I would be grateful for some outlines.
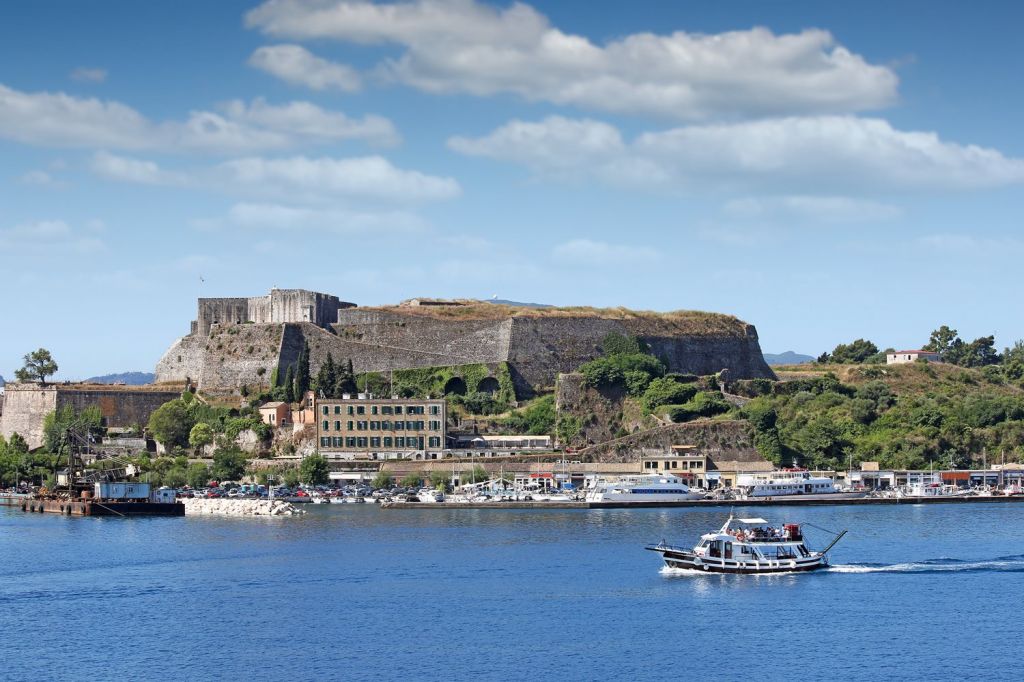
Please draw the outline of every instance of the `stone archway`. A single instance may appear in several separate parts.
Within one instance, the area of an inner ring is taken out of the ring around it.
[[[486,377],[480,381],[477,387],[477,392],[493,395],[499,392],[500,388],[500,383],[495,377]]]
[[[447,381],[444,387],[444,395],[466,395],[467,391],[467,386],[464,380],[460,377],[453,377]]]

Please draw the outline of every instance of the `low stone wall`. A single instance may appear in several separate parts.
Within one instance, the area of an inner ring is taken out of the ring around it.
[[[297,515],[306,514],[304,511],[285,501],[275,500],[224,499],[184,498],[185,511],[186,515],[254,516],[274,516]]]

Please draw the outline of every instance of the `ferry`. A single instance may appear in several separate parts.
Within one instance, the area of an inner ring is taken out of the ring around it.
[[[685,569],[715,573],[742,574],[760,574],[811,571],[828,566],[827,552],[846,534],[845,530],[838,534],[824,550],[812,551],[805,545],[801,524],[785,524],[780,527],[773,527],[763,518],[735,518],[731,515],[719,530],[701,536],[700,542],[691,549],[667,545],[664,541],[645,548],[661,554],[668,568]]]
[[[599,480],[587,495],[585,500],[595,502],[671,502],[703,499],[707,493],[702,490],[693,490],[680,478],[671,474],[647,474],[624,477],[616,481]]]
[[[813,477],[805,470],[789,470],[762,473],[742,474],[737,475],[736,499],[772,498],[797,495],[821,499],[856,499],[867,496],[867,491],[842,491],[836,488],[832,479],[825,477]]]

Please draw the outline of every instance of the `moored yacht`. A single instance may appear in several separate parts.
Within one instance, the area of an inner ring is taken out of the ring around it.
[[[780,527],[773,527],[763,518],[735,518],[731,515],[719,530],[701,536],[700,542],[691,549],[668,545],[663,541],[646,549],[660,553],[667,567],[719,573],[750,574],[810,571],[828,566],[827,552],[846,534],[845,530],[838,534],[824,550],[812,551],[805,545],[801,524],[785,524]]]
[[[442,492],[433,488],[422,488],[417,495],[418,502],[439,503],[444,502],[445,498]]]
[[[793,471],[776,471],[763,473],[741,474],[737,475],[736,499],[772,498],[795,495],[825,499],[853,499],[865,497],[867,493],[863,491],[841,491],[835,487],[833,479],[825,477],[812,477],[808,471],[797,470]]]
[[[646,474],[625,477],[614,481],[598,480],[586,497],[587,501],[598,502],[671,502],[703,499],[706,493],[701,490],[693,490],[680,478],[671,474]]]

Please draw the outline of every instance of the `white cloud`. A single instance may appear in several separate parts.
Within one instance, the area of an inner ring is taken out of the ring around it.
[[[712,188],[765,189],[787,193],[832,195],[861,190],[889,191],[908,190],[957,190],[1005,186],[1024,182],[1024,160],[1005,157],[998,150],[943,141],[935,133],[898,131],[884,120],[849,116],[826,116],[776,119],[713,125],[693,125],[644,134],[620,146],[607,124],[589,120],[570,121],[557,116],[535,123],[511,122],[480,138],[452,137],[448,145],[458,152],[524,164],[538,174],[557,177],[571,174],[626,186],[676,190]],[[606,140],[606,144],[594,144],[595,139]]]
[[[39,170],[32,170],[22,175],[19,179],[21,183],[29,185],[51,185],[55,184],[53,177],[47,172]]]
[[[885,106],[895,101],[898,78],[889,67],[873,65],[838,44],[827,31],[811,29],[779,36],[764,28],[707,35],[679,31],[664,35],[638,32],[597,45],[585,37],[562,32],[532,7],[518,2],[502,10],[471,0],[422,0],[380,4],[359,0],[270,0],[246,14],[246,24],[274,37],[301,40],[333,39],[360,44],[395,44],[405,49],[397,59],[383,60],[376,70],[384,76],[428,92],[485,95],[513,93],[528,99],[616,113],[652,115],[672,119],[702,119],[720,115],[745,117],[799,113],[829,113],[868,110]]]
[[[724,208],[724,213],[730,217],[749,219],[774,219],[812,221],[833,223],[886,221],[898,218],[903,214],[899,207],[875,201],[842,196],[824,196],[792,195],[776,197],[744,197],[729,201]]]
[[[257,99],[248,104],[240,101],[227,102],[221,112],[192,111],[184,121],[153,122],[135,110],[119,102],[77,97],[63,93],[23,92],[0,85],[0,137],[23,143],[49,147],[96,148],[136,151],[145,150],[174,152],[237,153],[288,149],[303,145],[361,138],[379,144],[393,144],[398,138],[390,122],[378,116],[351,119],[339,112],[328,111],[305,101],[276,106]]]
[[[923,247],[957,256],[1018,257],[1024,252],[1024,241],[1017,238],[1007,237],[982,237],[966,234],[944,233],[921,236],[916,242]]]
[[[316,56],[301,46],[282,44],[258,48],[250,57],[248,61],[249,65],[264,71],[294,85],[302,85],[318,91],[332,89],[347,92],[353,92],[361,89],[361,80],[358,72],[347,66],[331,62]]]
[[[70,76],[74,81],[89,83],[102,83],[107,79],[108,73],[105,69],[99,68],[78,67],[71,72]]]
[[[308,102],[296,101],[280,106],[271,105],[261,98],[256,98],[247,104],[239,99],[223,104],[222,109],[228,117],[235,121],[257,127],[286,132],[312,140],[335,140],[360,139],[382,146],[393,146],[398,144],[401,138],[390,120],[376,115],[367,115],[360,119],[351,118],[340,112],[325,110]]]
[[[459,196],[461,189],[457,181],[448,177],[431,176],[420,172],[398,168],[385,158],[377,156],[338,159],[325,157],[315,158],[297,157],[274,159],[251,157],[224,162],[215,169],[215,174],[230,186],[241,188],[276,188],[282,192],[329,197],[338,196],[395,201],[443,200]]]
[[[98,238],[80,235],[67,222],[60,220],[45,220],[28,223],[23,223],[10,228],[0,229],[0,250],[10,254],[30,252],[34,254],[58,251],[70,251],[80,253],[90,253],[102,250],[103,244]]]
[[[553,255],[556,260],[571,264],[584,265],[596,265],[652,262],[661,259],[659,254],[654,248],[612,244],[605,242],[586,239],[574,239],[556,246],[553,250]]]
[[[94,173],[111,180],[144,184],[163,185],[183,185],[187,183],[187,178],[181,174],[161,169],[155,162],[124,157],[102,151],[95,154],[91,163],[91,168]]]
[[[263,203],[239,203],[231,207],[226,220],[233,225],[246,228],[304,230],[309,229],[327,231],[342,234],[373,232],[384,229],[414,232],[424,228],[423,220],[414,214],[401,211],[385,211],[381,212],[350,210],[337,208],[323,209]]]

